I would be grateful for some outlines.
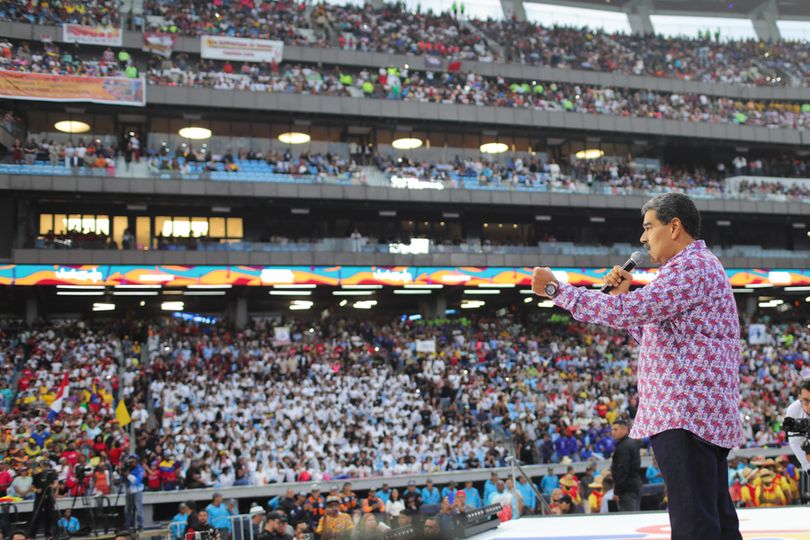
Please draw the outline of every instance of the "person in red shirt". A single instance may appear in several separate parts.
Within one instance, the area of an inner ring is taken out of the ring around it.
[[[62,453],[61,457],[64,457],[68,462],[71,468],[75,467],[79,460],[79,454],[75,448],[75,443],[71,442],[67,444],[67,449]]]
[[[228,61],[229,62],[226,62],[223,68],[223,72],[227,74],[232,74],[233,72],[233,68],[232,64]]]
[[[11,473],[6,462],[4,461],[0,461],[0,497],[5,496],[7,492],[7,489],[13,480],[12,474]]]

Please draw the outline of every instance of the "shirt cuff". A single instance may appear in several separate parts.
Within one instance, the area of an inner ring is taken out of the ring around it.
[[[571,311],[578,300],[583,289],[571,285],[567,283],[559,282],[559,290],[557,295],[551,299],[555,305],[568,311]]]

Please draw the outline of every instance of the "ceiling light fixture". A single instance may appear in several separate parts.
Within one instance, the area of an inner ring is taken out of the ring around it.
[[[400,138],[396,139],[392,142],[392,146],[396,149],[401,150],[410,150],[418,148],[422,146],[423,142],[420,138]]]
[[[292,145],[297,144],[304,144],[310,142],[311,138],[309,134],[301,132],[286,132],[279,135],[278,140],[283,143]]]
[[[190,126],[182,128],[178,131],[179,135],[184,138],[194,140],[201,140],[210,139],[212,135],[212,131],[210,129],[196,126]]]
[[[83,133],[87,132],[91,129],[90,125],[84,122],[71,120],[64,120],[64,121],[55,122],[54,126],[58,131],[66,133]]]

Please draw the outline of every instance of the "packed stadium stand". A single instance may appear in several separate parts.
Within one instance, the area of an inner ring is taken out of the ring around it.
[[[580,322],[532,289],[533,267],[549,265],[560,282],[596,290],[641,245],[643,204],[661,193],[686,193],[702,214],[702,238],[725,267],[740,323],[739,412],[745,440],[729,457],[728,488],[733,504],[744,511],[782,506],[786,536],[799,521],[791,512],[810,500],[807,471],[782,421],[810,374],[810,38],[810,7],[788,0],[613,0],[382,2],[222,0],[24,1],[0,1],[0,363],[0,539],[47,538],[119,533],[179,540],[213,540],[467,537],[503,522],[501,537],[530,531],[521,522],[580,512],[555,538],[589,538],[593,520],[615,514],[612,427],[638,419],[641,346],[632,333]],[[666,520],[668,494],[648,436],[639,441],[642,523]],[[660,272],[648,261],[632,273],[634,291],[654,283]],[[649,539],[669,531],[627,524],[615,525],[614,533]],[[52,479],[53,501],[35,492],[43,477]],[[689,19],[679,31],[664,31],[666,17]],[[560,23],[555,12],[571,8],[578,18]]]

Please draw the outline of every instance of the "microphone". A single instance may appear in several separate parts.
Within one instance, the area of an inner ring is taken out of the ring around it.
[[[622,267],[622,269],[629,272],[639,265],[643,263],[645,259],[645,254],[641,251],[636,251],[632,253],[630,258],[626,261]],[[608,293],[612,291],[615,287],[605,284],[601,289],[601,293]]]

